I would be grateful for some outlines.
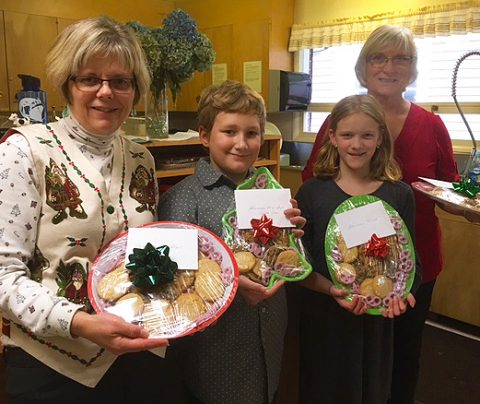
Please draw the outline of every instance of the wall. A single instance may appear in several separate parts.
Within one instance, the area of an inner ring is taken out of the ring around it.
[[[395,11],[395,12],[416,9],[426,6],[445,4],[457,3],[452,0],[404,0],[400,3],[387,2],[378,0],[365,0],[361,1],[349,0],[336,0],[333,8],[331,0],[295,0],[294,23],[296,24],[313,23],[321,21],[330,21],[336,19],[354,17],[360,17]]]
[[[141,20],[143,24],[152,25],[159,25],[163,19],[164,16],[175,8],[174,1],[166,0],[135,0],[134,2],[127,0],[108,0],[104,1],[92,0],[72,1],[50,0],[2,0],[0,7],[3,10],[36,15],[67,18],[76,20],[99,15],[108,15],[120,21],[125,22],[131,20]]]

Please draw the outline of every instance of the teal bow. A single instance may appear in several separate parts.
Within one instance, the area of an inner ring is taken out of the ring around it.
[[[177,263],[171,260],[169,256],[170,248],[166,245],[155,248],[151,243],[147,243],[143,249],[137,248],[133,248],[133,253],[128,256],[129,262],[125,267],[130,270],[133,275],[133,285],[140,288],[148,288],[158,286],[167,283],[172,282],[178,267]]]

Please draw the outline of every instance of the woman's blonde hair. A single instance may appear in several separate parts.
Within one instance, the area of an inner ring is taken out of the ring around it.
[[[252,114],[257,116],[260,127],[262,138],[265,130],[266,113],[264,101],[262,97],[255,91],[248,86],[242,83],[234,81],[226,81],[219,85],[213,85],[203,90],[199,101],[197,117],[199,126],[204,128],[209,136],[212,129],[217,115],[221,112]]]
[[[60,33],[49,52],[46,61],[46,67],[47,77],[57,90],[62,93],[67,102],[71,103],[68,83],[71,77],[77,74],[80,68],[86,64],[91,58],[97,56],[106,57],[124,64],[127,69],[132,70],[135,81],[135,92],[134,105],[146,93],[150,85],[150,75],[142,49],[133,31],[125,25],[119,23],[108,17],[102,16],[79,21],[69,26]]]
[[[382,139],[373,156],[370,162],[370,169],[371,179],[378,180],[394,181],[401,179],[401,172],[399,167],[394,158],[393,151],[393,141],[386,125],[383,110],[381,106],[375,98],[369,95],[354,95],[342,99],[334,106],[330,118],[329,129],[335,132],[340,121],[349,116],[356,113],[361,113],[365,114],[371,118],[378,124]],[[323,179],[334,178],[338,175],[340,167],[339,154],[337,149],[332,143],[328,134],[324,134],[323,143],[318,155],[314,168],[314,175],[319,178]]]
[[[355,71],[357,78],[362,86],[366,87],[366,67],[369,57],[384,52],[388,49],[398,49],[405,55],[413,57],[410,68],[410,77],[409,84],[413,83],[416,79],[418,74],[417,65],[417,51],[412,32],[406,27],[388,25],[384,25],[375,29],[369,36],[362,47],[355,66]]]

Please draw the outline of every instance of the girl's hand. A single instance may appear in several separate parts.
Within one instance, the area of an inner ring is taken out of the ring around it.
[[[239,275],[239,292],[248,304],[252,305],[256,305],[262,301],[271,297],[277,293],[279,289],[283,287],[285,281],[278,281],[269,289],[262,285],[251,280],[243,275]]]
[[[301,216],[301,211],[298,207],[298,202],[294,199],[290,199],[291,205],[292,203],[292,208],[286,209],[284,212],[285,215],[295,227],[291,232],[297,237],[302,237],[304,233],[301,229],[305,226],[306,220],[305,218]]]
[[[129,352],[135,352],[147,350],[168,345],[168,340],[156,338],[149,338],[148,332],[143,328],[139,326],[131,324],[119,317],[110,313],[89,314],[79,310],[73,317],[71,325],[71,334],[75,336],[80,336],[86,338],[111,352],[116,355],[120,355]]]
[[[402,314],[407,310],[407,303],[413,308],[416,303],[414,296],[409,292],[405,301],[396,295],[391,301],[387,309],[383,310],[382,315],[387,318],[393,318]]]
[[[330,295],[334,298],[341,307],[347,310],[356,315],[360,315],[364,314],[367,308],[362,298],[355,294],[350,302],[343,298],[348,295],[348,292],[342,289],[336,287],[332,285],[329,291]]]

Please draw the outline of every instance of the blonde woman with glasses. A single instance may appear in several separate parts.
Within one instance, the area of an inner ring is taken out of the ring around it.
[[[105,16],[77,22],[62,32],[54,44],[47,58],[47,75],[68,103],[69,115],[56,123],[32,125],[10,130],[0,145],[0,201],[3,213],[0,218],[0,309],[4,317],[3,327],[6,363],[6,387],[9,403],[90,403],[161,402],[162,396],[158,391],[160,358],[147,350],[165,345],[165,340],[149,339],[146,330],[107,313],[94,314],[87,295],[88,272],[97,254],[115,237],[129,228],[156,220],[157,193],[153,159],[147,149],[120,136],[118,130],[133,106],[148,89],[150,80],[143,53],[133,32]]]

